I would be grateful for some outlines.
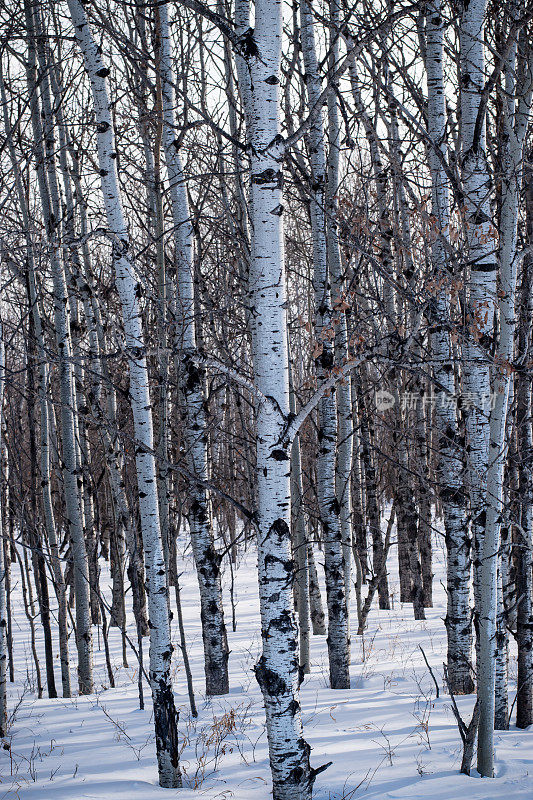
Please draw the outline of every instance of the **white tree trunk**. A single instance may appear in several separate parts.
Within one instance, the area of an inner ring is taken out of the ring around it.
[[[78,481],[78,469],[75,422],[74,390],[68,300],[68,296],[58,234],[58,225],[61,218],[61,208],[57,183],[54,154],[53,126],[48,72],[44,71],[41,82],[41,97],[44,128],[41,127],[41,113],[36,92],[35,25],[31,3],[25,2],[26,22],[29,38],[27,80],[31,96],[30,106],[37,163],[38,184],[52,269],[55,332],[59,361],[59,373],[61,406],[60,410],[63,471],[66,510],[73,565],[74,586],[76,601],[76,640],[78,655],[78,680],[80,694],[90,694],[93,688],[92,665],[92,639],[89,600],[89,576]]]
[[[327,241],[327,258],[332,288],[335,331],[335,362],[342,365],[348,358],[348,328],[344,292],[345,284],[341,259],[338,225],[338,205],[341,134],[337,96],[333,86],[327,97],[328,140],[327,177],[326,183],[325,206]],[[337,438],[336,493],[339,509],[341,537],[342,542],[346,604],[349,621],[351,577],[352,529],[352,489],[351,484],[353,445],[353,414],[351,380],[347,379],[337,386]],[[328,62],[330,74],[334,73],[338,67],[339,55],[339,37],[334,27],[330,35],[330,47]],[[330,0],[330,17],[334,26],[339,25],[340,11],[338,0]]]
[[[336,390],[332,390],[318,405],[318,427],[317,490],[324,547],[328,618],[328,645],[330,684],[332,688],[345,689],[350,687],[349,667],[350,659],[350,646],[346,594],[343,541],[341,527],[340,508],[336,491],[337,421]],[[334,364],[334,349],[332,339],[331,287],[328,265],[326,212],[326,174],[325,137],[322,115],[318,114],[310,125],[309,142],[311,169],[311,218],[313,249],[313,281],[315,292],[315,363],[319,385],[328,378]],[[303,0],[300,7],[303,57],[306,74],[306,83],[309,111],[315,107],[321,92],[316,51],[312,12],[307,0]],[[351,554],[348,548],[348,563]]]
[[[258,570],[263,651],[256,668],[256,675],[264,697],[274,800],[310,800],[314,776],[309,763],[309,746],[303,738],[301,712],[298,696],[298,641],[292,594],[294,572],[291,549],[290,524],[290,454],[279,445],[289,408],[289,395],[283,226],[282,166],[283,152],[280,130],[279,80],[282,36],[282,4],[277,0],[257,0],[255,8],[255,31],[248,37],[245,52],[251,79],[247,117],[250,123],[251,155],[251,215],[253,235],[250,287],[253,368],[256,388],[265,398],[257,403],[256,423],[257,487],[258,495],[257,522]]]
[[[465,262],[465,275],[468,287],[468,331],[463,353],[463,387],[466,400],[465,408],[467,433],[468,475],[474,556],[474,593],[476,610],[479,605],[479,573],[485,518],[486,478],[488,463],[490,376],[490,364],[486,352],[493,337],[497,271],[496,244],[496,232],[491,220],[490,200],[492,188],[487,162],[485,117],[476,125],[485,79],[484,29],[487,0],[472,0],[461,4],[460,29],[461,123],[462,148],[461,157],[461,175],[464,194],[464,218],[466,245]]]
[[[207,440],[204,395],[204,372],[193,359],[196,349],[194,317],[193,235],[186,188],[176,135],[175,98],[171,43],[168,15],[168,4],[164,3],[159,6],[161,49],[160,67],[163,111],[163,143],[169,182],[174,228],[175,258],[178,287],[174,306],[177,325],[176,344],[182,360],[179,366],[179,379],[187,450],[189,454],[189,467],[199,482],[191,485],[192,501],[189,513],[192,543],[200,590],[202,627],[205,659],[206,691],[208,695],[226,694],[229,690],[228,667],[229,651],[224,620],[220,571],[220,558],[215,549],[210,504],[207,491],[201,484],[208,481]]]
[[[435,221],[434,239],[431,250],[433,271],[439,286],[434,303],[434,320],[432,326],[431,341],[434,359],[434,375],[437,385],[435,415],[438,434],[437,478],[446,534],[447,556],[447,612],[445,621],[447,634],[447,667],[451,691],[455,694],[471,693],[474,688],[469,665],[471,656],[472,638],[470,599],[470,541],[467,520],[463,462],[455,398],[456,392],[452,352],[449,293],[452,278],[447,249],[449,238],[450,214],[449,188],[443,161],[447,156],[442,3],[438,0],[428,4],[426,22],[426,59],[428,94],[428,131],[432,141],[428,153],[432,182],[432,214]]]
[[[19,205],[25,231],[27,253],[28,285],[39,364],[40,442],[40,472],[44,525],[51,553],[51,565],[54,581],[54,587],[58,601],[58,627],[63,696],[71,697],[68,639],[67,606],[66,591],[59,553],[51,492],[50,450],[49,412],[47,395],[48,387],[48,365],[35,277],[35,264],[30,229],[30,220],[18,161],[10,132],[10,125],[5,87],[2,79],[0,83],[0,97],[3,108],[4,126]]]
[[[129,239],[122,207],[117,173],[115,145],[106,79],[109,73],[90,30],[83,6],[78,0],[69,0],[70,13],[91,85],[96,121],[99,168],[108,226],[113,238],[113,252],[116,283],[122,307],[124,331],[130,378],[130,398],[133,415],[136,444],[136,465],[149,606],[150,630],[150,679],[154,709],[156,741],[160,785],[168,788],[181,786],[176,712],[170,674],[172,650],[165,570],[160,529],[150,396],[144,341],[138,295],[141,289],[129,251]]]
[[[494,369],[493,400],[490,411],[490,432],[486,486],[486,522],[481,553],[478,600],[479,640],[478,693],[480,712],[478,735],[478,771],[484,776],[492,777],[494,773],[494,740],[495,688],[498,640],[496,635],[497,601],[497,568],[501,521],[503,510],[503,482],[507,447],[506,428],[511,384],[514,337],[516,325],[515,304],[518,261],[517,246],[519,199],[522,171],[521,167],[524,139],[530,115],[532,82],[531,65],[522,53],[520,74],[521,80],[517,80],[518,42],[514,42],[506,58],[506,98],[503,105],[503,147],[502,202],[500,228],[500,269],[498,297],[499,319],[499,332]],[[513,12],[518,13],[517,7],[513,4]],[[525,40],[519,41],[524,49]]]

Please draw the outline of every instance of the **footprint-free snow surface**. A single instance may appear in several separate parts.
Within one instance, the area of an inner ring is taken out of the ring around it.
[[[0,756],[0,800],[151,800],[204,798],[208,800],[266,800],[272,796],[261,695],[252,670],[261,647],[254,551],[244,554],[233,572],[236,631],[232,631],[229,569],[224,574],[226,619],[230,644],[230,694],[222,698],[205,699],[198,590],[189,552],[183,552],[182,597],[199,717],[194,721],[190,715],[184,672],[178,648],[172,661],[182,749],[183,789],[162,789],[158,786],[150,692],[144,685],[145,710],[138,710],[138,664],[134,653],[127,647],[128,667],[123,666],[120,631],[111,629],[109,641],[115,688],[109,686],[101,631],[93,627],[96,691],[92,696],[61,699],[37,698],[29,625],[23,608],[19,567],[13,564],[13,618],[16,683],[8,684],[10,725]],[[470,778],[459,774],[461,743],[449,698],[442,686],[442,664],[446,652],[444,623],[445,603],[443,558],[438,540],[435,552],[435,607],[427,611],[427,621],[415,622],[410,605],[399,604],[394,562],[391,567],[391,587],[395,594],[392,612],[372,610],[365,638],[358,637],[352,620],[351,690],[334,691],[327,687],[326,637],[312,637],[312,673],[305,679],[301,692],[305,736],[312,746],[312,764],[316,767],[332,760],[332,765],[316,779],[315,800],[383,800],[387,798],[402,800],[510,800],[533,798],[533,730],[519,731],[512,724],[509,731],[496,733],[496,779],[481,779],[474,768]],[[510,661],[510,704],[514,698],[517,660],[512,649]],[[462,717],[469,718],[474,697],[457,698]],[[44,657],[40,625],[36,619],[37,649],[44,674]],[[425,653],[441,689],[439,699],[419,646]],[[56,685],[61,688],[57,641],[55,643]],[[128,616],[129,635],[135,636],[132,615]],[[176,616],[173,623],[174,641],[178,642]],[[72,661],[75,665],[74,644],[71,640]]]

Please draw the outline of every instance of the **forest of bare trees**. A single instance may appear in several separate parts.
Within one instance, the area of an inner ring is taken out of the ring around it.
[[[111,640],[119,642],[119,668],[134,665],[136,702],[150,713],[155,781],[169,789],[189,786],[180,766],[183,714],[197,718],[200,704],[231,695],[238,665],[231,646],[240,608],[234,601],[242,562],[256,563],[258,648],[253,669],[261,694],[274,800],[311,800],[318,774],[326,792],[329,762],[310,751],[300,694],[323,654],[327,689],[357,704],[353,655],[374,623],[406,607],[420,628],[433,609],[442,637],[433,666],[422,664],[453,712],[448,728],[461,753],[446,769],[488,779],[498,773],[497,735],[533,725],[533,431],[532,427],[533,305],[533,4],[528,0],[233,0],[6,0],[0,11],[0,730],[6,759],[17,741],[16,699],[18,619],[24,619],[31,645],[25,656],[37,698],[93,697],[99,690],[94,654],[101,652],[109,686],[116,685]],[[192,664],[183,574],[188,558],[195,572],[204,674]],[[175,665],[183,670],[186,706],[175,697]],[[527,754],[526,731],[516,740]]]

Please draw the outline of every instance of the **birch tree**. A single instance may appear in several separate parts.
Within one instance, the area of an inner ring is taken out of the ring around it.
[[[35,47],[36,33],[36,23],[35,12],[30,3],[26,1],[25,10],[28,44],[27,81],[31,99],[30,104],[32,126],[37,165],[38,184],[52,269],[56,345],[59,357],[59,370],[61,393],[61,413],[62,455],[64,470],[65,501],[73,563],[74,582],[76,601],[76,640],[78,655],[78,680],[80,694],[90,694],[93,688],[92,665],[92,642],[89,597],[89,578],[79,486],[75,420],[75,401],[72,362],[72,345],[70,333],[68,297],[64,267],[62,260],[58,228],[61,217],[61,211],[53,146],[54,141],[49,78],[46,71],[42,76],[40,97],[44,127],[41,127],[41,114],[37,92]]]
[[[7,642],[6,591],[6,576],[7,568],[4,560],[3,531],[3,511],[0,500],[0,737],[4,737],[7,732],[7,663],[8,659]],[[3,338],[3,328],[0,323],[0,445],[3,434],[3,413],[5,382],[5,348]],[[1,492],[0,497],[3,498],[3,492]],[[1,447],[0,453],[4,453]]]
[[[343,543],[340,510],[336,484],[337,430],[337,413],[336,390],[332,391],[321,400],[318,411],[318,429],[317,490],[325,555],[325,566],[328,612],[328,646],[331,688],[349,688],[349,638]],[[330,266],[328,263],[326,209],[326,170],[325,137],[322,116],[319,112],[310,124],[308,136],[311,166],[311,222],[313,241],[313,277],[316,310],[315,327],[315,362],[319,384],[325,381],[334,365],[334,343],[330,337],[333,332],[330,267],[335,257],[333,237],[330,230]],[[321,91],[316,52],[312,13],[309,5],[305,0],[300,4],[303,58],[306,74],[306,85],[310,111],[318,104]]]
[[[471,693],[473,686],[469,665],[472,642],[471,613],[469,600],[471,567],[470,558],[470,540],[468,528],[461,439],[455,404],[449,400],[456,395],[451,335],[450,298],[453,269],[450,263],[450,204],[448,180],[444,166],[447,158],[447,144],[444,68],[444,24],[442,3],[429,3],[426,12],[426,59],[428,98],[428,131],[431,141],[427,152],[432,180],[432,212],[434,223],[432,250],[432,263],[437,289],[433,308],[432,345],[434,356],[434,375],[438,390],[435,414],[438,432],[438,488],[443,510],[447,551],[447,604],[446,625],[448,645],[447,665],[450,687],[454,694]]]
[[[109,73],[92,35],[83,6],[78,0],[69,0],[69,8],[78,44],[82,53],[86,72],[90,80],[96,121],[98,157],[102,189],[109,230],[113,240],[113,257],[117,288],[122,306],[126,352],[128,359],[130,383],[130,400],[133,414],[136,445],[136,466],[147,585],[150,625],[150,679],[153,703],[160,786],[167,787],[181,786],[176,712],[170,676],[170,668],[172,651],[164,562],[159,517],[151,408],[144,340],[139,304],[140,285],[129,250],[129,237],[122,207],[117,173],[115,141],[106,80]]]
[[[196,350],[194,317],[193,236],[185,181],[178,147],[171,42],[168,15],[168,4],[162,3],[158,10],[161,41],[160,73],[161,77],[163,113],[163,142],[168,176],[173,218],[177,288],[174,306],[177,319],[176,344],[181,359],[178,367],[186,442],[191,471],[199,481],[193,486],[189,519],[193,549],[200,588],[201,614],[205,659],[206,691],[208,695],[226,694],[229,690],[228,671],[229,653],[224,619],[220,573],[220,558],[215,549],[210,504],[205,485],[208,477],[205,408],[203,389],[205,378],[203,370],[194,358]]]
[[[37,292],[35,262],[30,227],[30,217],[19,166],[11,132],[7,99],[3,75],[0,75],[0,98],[3,108],[4,128],[20,211],[25,232],[27,269],[27,278],[28,300],[30,304],[39,365],[39,386],[38,390],[40,413],[40,479],[44,525],[51,552],[51,563],[54,580],[54,586],[58,602],[58,627],[63,697],[70,697],[71,693],[68,640],[67,603],[65,583],[60,560],[51,488],[49,402],[48,392],[49,380],[49,370],[46,356],[40,304]]]
[[[533,434],[531,422],[531,377],[523,366],[528,363],[531,347],[533,312],[533,267],[531,254],[527,254],[523,261],[518,338],[518,358],[522,364],[517,375],[517,400],[516,423],[518,431],[519,455],[518,480],[519,508],[519,524],[514,531],[515,541],[516,588],[517,602],[516,622],[518,659],[516,725],[524,729],[533,723],[533,648],[532,569],[533,488],[531,480],[531,458],[533,454]],[[524,168],[524,180],[526,215],[526,231],[528,246],[533,242],[533,177],[529,155]]]
[[[303,738],[301,712],[298,694],[298,640],[292,600],[293,567],[290,531],[290,454],[279,444],[283,437],[284,422],[289,412],[289,385],[286,316],[286,294],[283,237],[282,161],[284,154],[280,129],[279,79],[282,38],[282,6],[280,0],[258,0],[255,6],[255,27],[247,36],[241,50],[250,72],[250,107],[246,110],[250,128],[251,154],[251,186],[250,211],[253,233],[249,283],[254,384],[256,388],[258,573],[262,639],[262,654],[255,668],[256,676],[264,697],[274,800],[311,800],[314,775],[309,762],[309,746]]]
[[[499,330],[494,371],[494,400],[491,406],[486,497],[486,516],[479,581],[479,640],[478,695],[480,706],[478,737],[478,771],[484,776],[493,777],[494,745],[493,741],[495,702],[494,696],[497,650],[496,624],[497,602],[497,553],[499,548],[501,520],[503,511],[503,489],[506,448],[506,427],[511,387],[511,371],[516,323],[515,307],[518,259],[517,244],[518,206],[524,138],[529,120],[532,88],[532,64],[524,36],[511,42],[505,65],[505,98],[503,106],[503,154],[502,199],[499,245],[500,266],[498,300]],[[513,23],[518,13],[517,4],[511,4],[510,18]]]

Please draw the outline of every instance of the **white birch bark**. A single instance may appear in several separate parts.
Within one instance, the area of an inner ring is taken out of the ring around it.
[[[490,431],[486,485],[486,522],[481,553],[478,601],[479,640],[478,693],[480,712],[478,735],[478,770],[482,776],[492,777],[494,773],[494,739],[495,685],[498,639],[496,635],[497,599],[497,556],[500,544],[500,530],[503,511],[503,490],[504,470],[507,450],[506,427],[511,385],[513,349],[516,324],[515,305],[518,258],[517,248],[519,197],[522,172],[521,166],[524,140],[530,116],[532,81],[530,58],[522,54],[518,60],[518,41],[513,43],[506,60],[505,83],[506,96],[503,105],[503,150],[502,201],[500,227],[500,269],[498,298],[499,332],[494,369],[493,399],[490,412]],[[518,14],[518,7],[513,3],[510,18]],[[525,39],[520,38],[521,46],[525,48]],[[520,75],[517,81],[517,67]]]
[[[133,412],[138,490],[149,605],[150,631],[150,680],[153,702],[160,786],[170,788],[181,785],[177,731],[177,716],[171,682],[170,671],[172,650],[165,570],[160,530],[152,420],[145,349],[138,295],[141,288],[129,250],[129,238],[121,202],[116,162],[115,144],[106,79],[109,73],[90,30],[85,12],[79,0],[69,0],[69,8],[77,39],[91,85],[96,121],[98,156],[101,183],[108,225],[113,238],[113,254],[117,289],[121,301],[130,379],[130,399]]]
[[[508,599],[509,577],[509,526],[508,519],[500,529],[500,537],[501,541],[497,574],[497,602],[495,632],[495,663],[494,667],[495,675],[495,699],[494,726],[495,730],[507,730],[509,725],[508,679],[509,667],[509,633],[507,627],[510,623],[506,609],[506,599]]]
[[[153,191],[155,203],[153,224],[151,231],[156,253],[157,286],[156,315],[156,338],[158,351],[157,378],[157,411],[158,429],[156,453],[157,481],[161,536],[168,581],[170,560],[169,556],[170,510],[168,446],[169,428],[169,338],[167,329],[170,321],[169,310],[169,296],[165,258],[165,233],[161,170],[161,155],[163,132],[163,112],[161,62],[161,25],[158,23],[155,36],[156,64],[156,101],[155,112],[157,116],[153,154]],[[149,136],[144,149],[151,151]],[[159,23],[158,9],[155,16]]]
[[[338,203],[341,135],[336,87],[332,87],[327,99],[328,139],[327,175],[325,201],[328,266],[331,278],[335,332],[335,362],[342,365],[348,358],[348,335],[347,316],[344,310],[343,293],[344,285],[338,229]],[[351,576],[352,532],[352,491],[351,484],[353,441],[353,417],[351,379],[346,379],[337,386],[337,435],[336,494],[339,507],[339,518],[342,543],[346,604],[349,620]],[[337,0],[330,0],[330,19],[334,26],[330,38],[328,60],[329,72],[333,75],[338,66],[339,56],[339,40],[337,29],[340,19],[340,7]]]
[[[90,694],[93,688],[92,665],[92,641],[89,598],[89,577],[78,482],[78,466],[75,427],[74,391],[67,287],[58,236],[58,227],[61,215],[54,156],[54,147],[49,80],[47,71],[41,77],[41,97],[44,128],[41,127],[41,114],[36,90],[35,33],[35,20],[30,2],[25,2],[26,23],[28,34],[28,49],[27,82],[31,94],[30,107],[37,164],[38,184],[52,269],[54,304],[54,316],[56,343],[59,357],[59,371],[61,406],[60,410],[63,470],[66,509],[73,564],[74,589],[76,600],[76,640],[78,656],[78,680],[80,694]]]
[[[71,697],[68,637],[67,608],[66,590],[59,553],[51,491],[50,450],[49,412],[47,395],[48,389],[48,363],[46,355],[40,308],[37,292],[35,274],[35,263],[30,228],[30,220],[19,164],[10,131],[10,125],[4,81],[0,75],[0,99],[2,104],[4,127],[20,210],[25,230],[29,296],[39,363],[39,386],[38,390],[40,409],[40,477],[44,525],[51,554],[51,565],[58,604],[58,627],[63,697]]]
[[[332,688],[344,689],[350,686],[349,669],[350,655],[343,544],[339,504],[336,490],[337,406],[335,389],[319,403],[318,420],[317,493],[324,546],[328,617],[328,645],[330,684]],[[328,378],[334,363],[334,349],[330,334],[332,323],[330,278],[328,264],[326,210],[326,174],[325,139],[322,115],[318,113],[310,126],[308,135],[311,167],[311,201],[310,205],[313,248],[313,281],[315,293],[315,333],[317,355],[315,361],[319,385]],[[301,3],[301,28],[303,56],[309,109],[313,109],[318,101],[321,91],[317,60],[312,12],[307,0]],[[348,548],[348,563],[351,554]]]
[[[191,471],[200,481],[191,486],[192,500],[189,513],[192,544],[199,582],[205,663],[206,691],[208,695],[226,694],[229,690],[228,667],[229,650],[224,620],[220,571],[220,558],[215,549],[210,503],[207,491],[201,484],[208,481],[207,444],[204,392],[205,374],[193,358],[196,348],[194,315],[193,235],[184,176],[178,146],[175,113],[176,107],[170,31],[168,17],[168,4],[164,3],[159,6],[161,50],[160,66],[163,113],[163,144],[168,175],[174,227],[175,259],[178,286],[175,307],[177,328],[176,343],[181,359],[178,369],[186,442]]]
[[[474,593],[476,610],[479,605],[479,574],[485,517],[486,478],[488,463],[490,377],[490,364],[486,352],[493,337],[497,271],[496,232],[491,220],[490,198],[492,190],[486,151],[486,126],[484,116],[476,125],[486,77],[484,43],[486,0],[471,0],[460,5],[460,70],[461,92],[460,96],[462,149],[461,154],[461,175],[464,194],[464,223],[466,243],[466,257],[465,270],[468,286],[468,323],[467,338],[463,351],[463,386],[467,400],[465,411],[466,415],[469,499],[474,551]]]
[[[450,324],[449,284],[451,280],[446,247],[449,240],[450,212],[449,186],[443,163],[447,156],[445,92],[444,77],[443,9],[440,0],[434,0],[428,5],[426,23],[426,60],[428,95],[428,131],[433,144],[427,149],[432,182],[432,213],[435,223],[434,239],[431,250],[432,265],[438,288],[434,301],[431,342],[434,359],[434,376],[437,383],[435,417],[438,434],[437,478],[446,534],[447,560],[447,611],[445,620],[447,635],[447,668],[451,691],[455,694],[471,693],[474,689],[469,666],[472,642],[472,634],[470,600],[470,542],[467,518],[461,441],[454,398],[456,394]]]
[[[309,763],[309,746],[303,738],[301,712],[298,694],[298,644],[292,597],[294,570],[291,551],[290,523],[290,454],[279,446],[285,419],[289,412],[289,394],[283,226],[282,166],[283,152],[280,130],[279,78],[282,38],[282,5],[280,0],[257,0],[255,8],[255,29],[247,38],[242,50],[251,76],[247,116],[250,126],[251,154],[251,215],[253,238],[250,277],[250,303],[252,335],[252,353],[255,387],[265,398],[257,402],[256,417],[258,568],[262,638],[262,654],[256,667],[256,675],[264,697],[274,800],[311,800],[314,776]]]

